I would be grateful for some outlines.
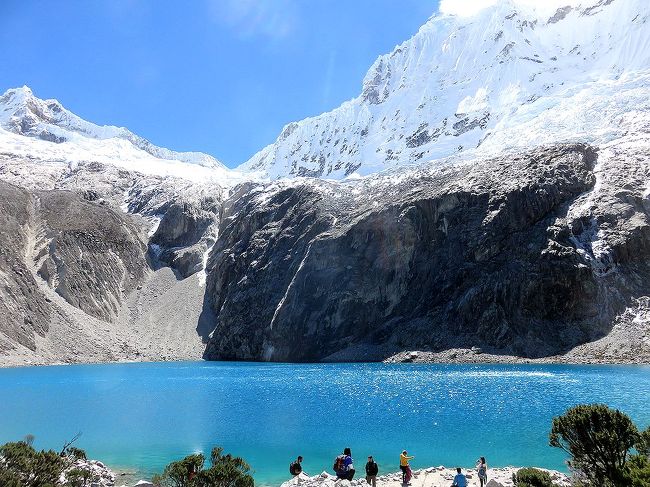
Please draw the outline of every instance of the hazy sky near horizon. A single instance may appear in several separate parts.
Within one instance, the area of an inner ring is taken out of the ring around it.
[[[0,0],[0,91],[27,84],[39,98],[56,98],[68,109],[93,123],[123,126],[161,146],[176,150],[192,150],[210,153],[232,167],[243,162],[266,145],[274,141],[286,123],[328,111],[359,94],[364,74],[378,55],[392,51],[394,46],[410,38],[437,9],[439,0],[199,0],[188,2],[161,0],[72,0],[56,2],[44,0]]]

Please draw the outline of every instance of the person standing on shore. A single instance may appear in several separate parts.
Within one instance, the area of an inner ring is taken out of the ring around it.
[[[415,457],[413,456],[408,456],[407,452],[405,449],[400,455],[400,469],[402,473],[403,484],[409,485],[412,475],[410,466],[409,461]]]
[[[368,484],[372,487],[376,487],[376,477],[378,474],[378,464],[374,460],[372,456],[369,456],[365,467],[366,473],[366,479]]]
[[[352,480],[354,476],[355,472],[350,448],[345,448],[342,455],[338,455],[335,460],[334,466],[334,470],[336,474],[338,479],[348,480]]]
[[[347,473],[346,479],[352,481],[355,474],[354,464],[353,466],[353,460],[351,456],[351,448],[345,448],[344,451],[345,458],[344,459],[344,468]]]
[[[467,487],[467,479],[465,475],[462,472],[460,467],[457,467],[457,473],[453,481],[452,487]]]
[[[294,477],[298,475],[302,472],[302,468],[301,463],[303,461],[303,457],[298,455],[297,460],[296,460],[290,464],[290,469],[289,467],[290,472]]]
[[[477,463],[477,475],[479,479],[480,483],[480,487],[484,487],[487,483],[487,465],[485,457],[480,457],[479,461]]]

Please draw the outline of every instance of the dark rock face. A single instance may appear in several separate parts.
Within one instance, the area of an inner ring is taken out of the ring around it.
[[[217,317],[217,326],[207,348],[205,358],[288,361],[323,360],[344,350],[371,350],[363,357],[376,360],[403,349],[442,350],[446,348],[478,346],[491,351],[533,357],[548,356],[603,335],[630,298],[648,292],[648,266],[639,255],[648,255],[650,236],[647,222],[632,233],[618,233],[615,260],[619,270],[603,279],[593,269],[593,263],[580,241],[589,230],[589,224],[566,215],[576,198],[591,190],[595,182],[593,170],[597,155],[590,147],[576,145],[537,150],[527,154],[446,167],[433,172],[416,171],[406,177],[369,180],[358,187],[311,181],[255,190],[227,202],[218,240],[209,263],[208,294]]]
[[[181,200],[172,202],[167,208],[154,235],[151,239],[151,243],[162,248],[159,259],[177,270],[182,277],[187,277],[203,268],[203,256],[206,251],[207,245],[200,245],[199,243],[209,237],[211,228],[217,226],[219,219],[220,201],[212,197],[206,197],[190,202]]]

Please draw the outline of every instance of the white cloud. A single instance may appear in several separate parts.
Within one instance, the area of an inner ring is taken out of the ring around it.
[[[471,16],[477,13],[481,10],[499,3],[504,3],[513,4],[518,7],[528,7],[545,14],[552,12],[563,6],[571,5],[575,6],[581,3],[581,0],[441,0],[439,7],[440,13],[460,16]],[[589,1],[583,3],[589,3]]]

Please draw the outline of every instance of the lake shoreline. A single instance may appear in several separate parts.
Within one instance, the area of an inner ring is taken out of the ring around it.
[[[323,471],[322,473],[311,476],[305,473],[281,483],[256,482],[256,485],[264,487],[363,487],[367,485],[363,471],[357,471],[355,477],[351,482],[338,480],[335,475]],[[436,466],[413,470],[413,477],[409,487],[434,487],[451,485],[456,471],[455,467]],[[136,471],[107,467],[106,471],[111,472],[115,487],[132,487],[143,481],[147,482],[151,480],[148,476],[139,475]],[[508,466],[488,468],[488,481],[497,482],[491,487],[501,487],[512,486],[512,475],[523,467]],[[377,487],[403,487],[401,471],[396,471],[377,476]],[[541,467],[532,467],[549,473],[555,485],[559,487],[567,487],[571,486],[569,475],[560,471]],[[475,467],[466,468],[461,467],[468,480],[468,487],[474,487],[479,485]],[[110,484],[101,483],[102,486]]]
[[[0,357],[0,369],[28,367],[38,367],[82,365],[130,364],[141,363],[171,363],[194,362],[217,363],[234,363],[289,364],[293,365],[310,364],[382,363],[392,364],[401,363],[450,365],[455,364],[472,364],[493,365],[504,364],[523,365],[527,364],[540,365],[650,365],[650,349],[635,355],[627,355],[623,357],[581,355],[570,352],[564,355],[557,355],[546,357],[532,358],[513,355],[500,355],[474,347],[462,349],[451,349],[439,352],[412,350],[402,351],[383,359],[365,359],[346,355],[340,360],[325,360],[318,362],[275,362],[253,361],[216,361],[183,357],[166,360],[122,359],[107,361],[84,360],[83,357],[74,361],[57,361],[53,362],[43,361],[25,362],[15,361],[8,357],[8,361],[3,361],[4,357]]]
[[[299,476],[282,483],[280,487],[363,487],[367,485],[362,469],[357,470],[355,477],[351,482],[338,480],[335,476],[325,472],[310,477],[304,473]],[[456,469],[452,467],[437,466],[414,470],[410,487],[445,487],[450,486],[456,473]],[[511,476],[523,467],[503,467],[489,468],[487,472],[488,484],[492,487],[508,487],[513,485]],[[403,487],[401,472],[397,471],[377,476],[377,487]],[[549,473],[555,485],[559,487],[570,487],[570,476],[556,470],[534,467]],[[467,468],[461,467],[468,480],[468,487],[474,487],[479,485],[475,467]]]

